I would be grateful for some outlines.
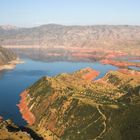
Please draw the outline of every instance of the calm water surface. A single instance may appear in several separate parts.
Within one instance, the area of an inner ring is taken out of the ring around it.
[[[135,70],[140,71],[140,68],[135,66],[129,66],[129,68]],[[129,60],[129,62],[134,62],[139,63],[140,61],[140,60]]]
[[[90,67],[96,70],[100,71],[100,75],[97,77],[100,78],[105,75],[105,73],[109,71],[110,70],[115,70],[118,68],[117,67],[109,65],[103,65],[99,63],[95,62],[96,63],[84,62],[46,62],[36,61],[28,59],[24,59],[25,63],[26,64],[21,64],[17,65],[15,69],[13,70],[8,71],[4,71],[0,72],[0,115],[4,117],[6,119],[10,118],[11,119],[16,123],[20,125],[24,125],[25,123],[25,121],[23,120],[16,104],[18,104],[20,99],[20,93],[26,88],[32,84],[40,78],[45,75],[49,76],[53,76],[64,72],[70,73],[86,67]]]
[[[140,62],[140,60],[130,60],[130,62]]]
[[[131,66],[128,68],[138,71],[140,71],[140,68],[135,66]]]

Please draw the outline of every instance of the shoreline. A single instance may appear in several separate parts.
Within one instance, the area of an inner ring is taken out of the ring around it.
[[[23,91],[20,95],[21,98],[19,104],[17,104],[17,108],[18,107],[22,117],[26,122],[30,125],[34,124],[35,120],[35,116],[34,115],[30,110],[28,106],[27,100],[27,96],[28,92],[26,89],[25,91]]]
[[[26,63],[18,58],[16,59],[11,61],[4,65],[1,65],[0,67],[0,71],[5,70],[11,70],[15,68],[17,64],[21,64]]]
[[[105,59],[100,61],[99,62],[105,65],[108,65],[106,64],[110,65],[115,66],[119,68],[126,67],[124,68],[128,68],[132,66],[140,68],[140,63],[139,62],[135,62],[123,61],[113,60],[109,59]]]

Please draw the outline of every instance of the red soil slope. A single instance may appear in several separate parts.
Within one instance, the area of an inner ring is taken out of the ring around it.
[[[22,92],[20,96],[21,96],[20,104],[19,102],[18,106],[20,111],[22,115],[23,119],[27,121],[27,123],[31,125],[34,124],[35,120],[35,116],[34,115],[30,110],[28,107],[27,98],[28,92],[26,89],[23,93]],[[90,68],[87,68],[83,70],[86,71],[82,77],[83,79],[88,80],[92,80],[96,78],[99,74],[99,72],[94,70]],[[53,128],[54,124],[55,125],[54,117],[56,116],[52,117],[51,115],[51,117],[53,121],[49,121],[51,122],[48,124],[48,128],[53,131],[54,126]],[[55,93],[51,98],[53,98],[48,100],[53,101],[54,101],[57,96]],[[63,133],[63,132],[64,131],[60,132]],[[49,104],[49,101],[48,102]]]
[[[140,64],[134,63],[123,61],[117,61],[106,59],[101,61],[100,62],[104,64],[108,64],[113,65],[119,67],[126,67],[133,66],[140,67]]]
[[[19,104],[18,105],[20,111],[24,120],[26,120],[28,124],[32,125],[35,121],[35,117],[28,107],[27,104],[27,93],[29,92],[25,91],[20,95],[21,97],[21,99]]]
[[[1,115],[0,117],[0,122],[4,121],[3,120],[3,117]]]
[[[83,79],[88,80],[94,80],[99,74],[99,72],[94,70],[90,68],[87,68],[87,70],[88,72],[82,76]]]

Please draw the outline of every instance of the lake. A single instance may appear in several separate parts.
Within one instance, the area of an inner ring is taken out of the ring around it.
[[[56,62],[45,62],[37,61],[29,59],[23,59],[24,62],[25,60],[25,64],[18,64],[14,70],[6,71],[1,71],[0,74],[0,115],[4,117],[4,119],[12,119],[15,123],[19,125],[23,125],[27,123],[23,120],[16,104],[18,104],[20,99],[20,96],[19,96],[22,91],[30,86],[36,81],[43,76],[47,75],[48,76],[52,76],[65,72],[70,73],[86,67],[90,67],[96,70],[100,71],[100,75],[97,78],[97,79],[103,77],[106,73],[107,72],[111,70],[115,70],[118,69],[117,67],[109,65],[104,65],[97,62],[92,63],[90,62],[66,62],[62,61]]]

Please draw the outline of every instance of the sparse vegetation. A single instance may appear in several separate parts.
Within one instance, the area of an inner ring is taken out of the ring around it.
[[[36,119],[35,123],[35,127],[38,129],[37,133],[47,137],[52,137],[52,135],[48,135],[48,131],[51,131],[51,134],[59,139],[66,140],[88,140],[92,139],[117,140],[124,140],[126,139],[131,140],[132,137],[136,140],[140,138],[138,124],[139,124],[140,112],[138,108],[140,104],[139,92],[140,88],[140,77],[135,73],[131,74],[131,69],[125,72],[118,71],[110,72],[101,79],[97,81],[86,80],[81,77],[88,72],[88,68],[84,70],[81,70],[72,74],[64,74],[56,76],[51,78],[45,77],[40,80],[28,89],[27,88],[28,94],[33,100],[28,99],[28,107],[34,106],[30,109],[34,115]]]

